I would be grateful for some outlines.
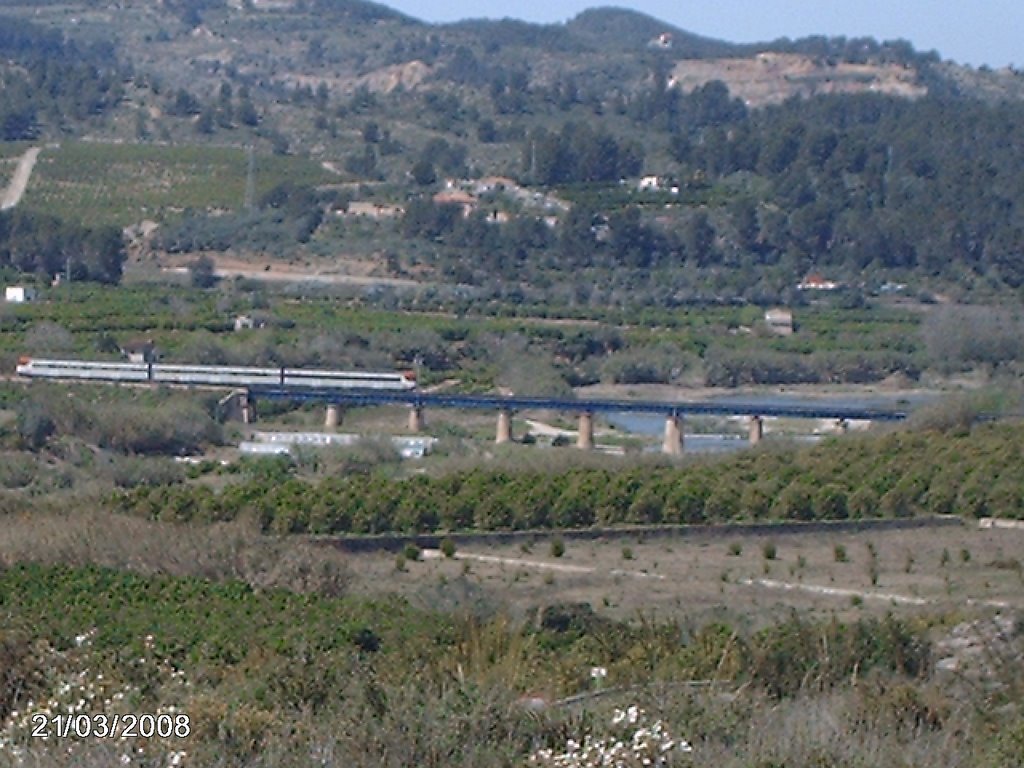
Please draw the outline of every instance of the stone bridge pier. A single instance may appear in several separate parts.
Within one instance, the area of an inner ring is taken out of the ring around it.
[[[577,447],[582,450],[593,450],[595,446],[594,441],[594,432],[593,413],[589,412],[580,412],[578,420],[578,426]]]
[[[750,446],[755,446],[759,444],[763,438],[764,430],[762,416],[755,415],[750,417],[749,422],[749,442]]]
[[[327,429],[335,429],[341,424],[341,409],[339,405],[334,403],[329,403],[326,407],[324,426]]]
[[[511,423],[512,411],[505,409],[500,409],[497,415],[496,444],[504,444],[512,441],[512,427]]]
[[[424,409],[418,406],[414,406],[409,410],[408,421],[408,431],[414,434],[421,432],[426,425],[424,413]]]
[[[684,447],[683,418],[677,414],[670,414],[666,420],[662,450],[666,455],[679,456],[683,455]]]
[[[256,414],[253,401],[246,390],[238,390],[230,393],[219,400],[218,405],[224,417],[229,420],[238,420],[245,424],[252,423],[255,419]]]

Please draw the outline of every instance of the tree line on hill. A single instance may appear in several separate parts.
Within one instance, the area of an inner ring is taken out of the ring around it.
[[[108,111],[121,102],[123,76],[112,44],[81,45],[64,39],[62,34],[14,17],[0,17],[0,59],[5,62],[0,71],[0,141],[33,140],[41,134],[45,122],[52,133],[58,133],[72,123],[84,121]]]
[[[522,181],[559,189],[576,204],[556,229],[541,227],[540,217],[524,211],[504,225],[487,219],[488,210],[465,215],[422,200],[410,206],[403,229],[405,237],[429,240],[441,269],[474,283],[492,276],[537,282],[543,274],[593,267],[604,271],[609,281],[637,282],[631,270],[699,270],[704,276],[725,275],[743,292],[776,274],[791,284],[813,269],[851,278],[869,274],[898,274],[967,285],[982,283],[1020,288],[1024,283],[1024,169],[1024,147],[1011,137],[1024,117],[1024,105],[929,97],[916,101],[876,95],[819,97],[751,112],[719,82],[685,95],[664,86],[622,107],[639,127],[616,136],[568,120],[559,132],[539,129],[522,138]],[[642,122],[649,143],[649,126],[657,127],[676,165],[662,185],[679,189],[675,197],[623,193],[620,180],[653,171],[639,146]]]

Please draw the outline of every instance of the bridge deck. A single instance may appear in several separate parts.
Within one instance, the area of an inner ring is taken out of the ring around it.
[[[367,406],[395,404],[421,408],[450,408],[519,411],[526,410],[551,410],[580,413],[649,413],[670,416],[695,415],[737,415],[771,417],[810,418],[879,421],[898,421],[908,416],[906,411],[875,408],[851,407],[826,404],[800,404],[788,405],[733,401],[726,403],[699,401],[654,401],[611,399],[568,399],[564,398],[407,392],[366,392],[332,389],[297,390],[285,387],[250,387],[247,392],[252,399],[279,399],[357,406]]]

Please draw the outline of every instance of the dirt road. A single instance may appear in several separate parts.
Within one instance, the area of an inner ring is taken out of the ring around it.
[[[41,149],[36,146],[26,151],[19,161],[13,177],[0,198],[0,210],[6,210],[16,207],[21,200],[25,192]]]

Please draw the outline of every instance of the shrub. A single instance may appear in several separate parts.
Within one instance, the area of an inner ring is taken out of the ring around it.
[[[814,505],[819,519],[835,520],[844,519],[848,516],[848,499],[846,491],[838,485],[830,484],[822,487],[816,495],[814,501]]]
[[[777,557],[777,548],[775,542],[766,542],[763,546],[762,551],[765,560],[775,560]]]
[[[440,544],[440,552],[447,558],[453,558],[456,553],[456,546],[454,541],[449,538],[444,538]]]
[[[561,537],[557,537],[552,540],[550,546],[550,555],[555,558],[561,558],[565,552],[565,543]]]
[[[42,447],[50,436],[56,431],[55,421],[41,404],[29,401],[19,407],[17,414],[17,426],[18,434],[22,444],[27,448],[34,451]]]
[[[789,520],[810,520],[814,518],[813,489],[802,481],[795,481],[782,490],[771,507],[771,514],[778,519]]]

